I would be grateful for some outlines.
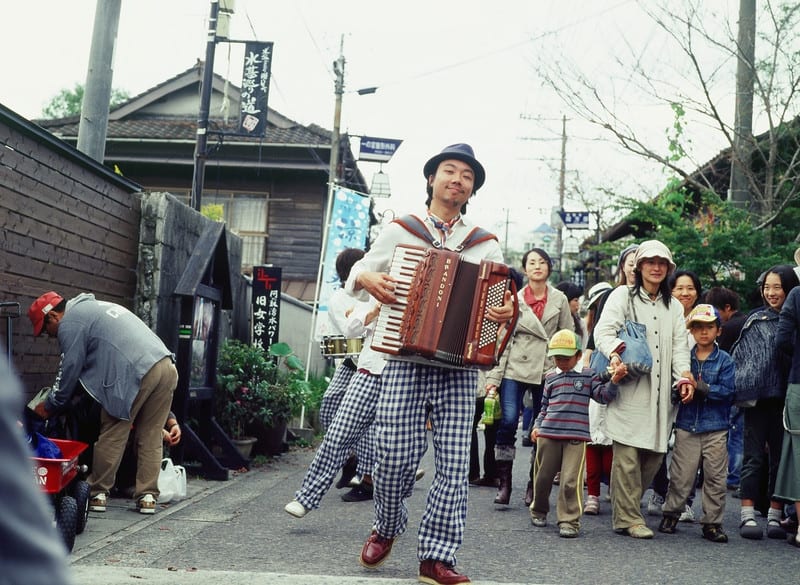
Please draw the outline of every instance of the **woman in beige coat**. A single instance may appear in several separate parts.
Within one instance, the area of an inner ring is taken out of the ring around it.
[[[642,242],[636,253],[635,283],[633,287],[619,287],[610,294],[594,331],[597,350],[610,357],[612,365],[618,362],[623,349],[618,333],[626,319],[636,320],[646,325],[648,342],[653,358],[652,372],[635,380],[623,379],[616,400],[607,406],[606,432],[613,442],[613,459],[611,476],[612,522],[615,530],[636,538],[652,538],[653,532],[647,527],[640,508],[643,492],[648,488],[664,457],[677,408],[671,401],[671,386],[679,380],[686,379],[679,387],[682,402],[690,402],[694,389],[682,304],[672,297],[666,278],[676,269],[671,253],[664,244],[656,240]]]
[[[546,357],[548,340],[555,332],[563,328],[573,329],[573,321],[568,301],[565,295],[547,282],[552,269],[552,260],[543,249],[533,248],[523,256],[522,264],[529,282],[518,292],[519,317],[512,339],[502,356],[499,364],[486,374],[487,390],[499,388],[502,417],[497,430],[495,450],[496,467],[498,478],[498,493],[493,503],[506,507],[510,501],[512,469],[515,452],[516,435],[524,392],[530,389],[533,399],[533,420],[538,414],[542,393],[542,380],[544,372],[552,367],[552,359]]]

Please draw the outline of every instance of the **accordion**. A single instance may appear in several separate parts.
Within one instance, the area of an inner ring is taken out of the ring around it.
[[[490,368],[494,366],[508,341],[517,317],[516,287],[509,268],[505,264],[488,261],[476,263],[465,260],[460,254],[448,250],[399,245],[395,249],[388,274],[397,280],[395,289],[396,303],[382,306],[377,319],[371,345],[374,350],[398,356],[411,356],[460,367]],[[515,312],[511,326],[507,327],[484,317],[488,307],[503,305],[506,290],[513,291]],[[505,329],[505,334],[500,341],[501,326]]]

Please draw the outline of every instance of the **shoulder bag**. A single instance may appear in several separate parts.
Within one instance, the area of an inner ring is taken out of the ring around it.
[[[651,373],[653,361],[651,352],[647,341],[646,326],[638,321],[631,294],[628,295],[629,311],[634,319],[626,319],[617,335],[624,343],[625,347],[619,358],[628,366],[628,373],[626,378],[630,381]],[[591,355],[589,367],[599,373],[606,371],[609,366],[609,359],[600,350],[594,350]]]

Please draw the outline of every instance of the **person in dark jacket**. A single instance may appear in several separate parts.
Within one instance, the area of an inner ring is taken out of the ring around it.
[[[800,346],[797,342],[797,336],[800,329],[800,287],[796,287],[788,294],[780,313],[776,343],[779,351],[784,355],[792,358],[785,401],[783,443],[775,487],[775,497],[794,502],[796,516],[800,519]],[[794,545],[800,547],[800,529],[790,541]]]
[[[713,305],[718,311],[722,320],[722,329],[717,341],[721,350],[730,353],[733,345],[738,337],[748,315],[740,310],[740,298],[736,292],[726,287],[711,287],[704,296],[704,302]],[[743,410],[734,404],[730,411],[727,448],[728,452],[728,467],[727,488],[735,491],[734,495],[738,497],[743,453]]]
[[[765,272],[761,287],[764,306],[750,314],[732,351],[736,366],[736,400],[739,406],[744,408],[744,452],[741,476],[741,513],[740,536],[750,539],[763,539],[763,531],[756,521],[754,507],[760,491],[760,470],[768,453],[769,461],[769,474],[768,493],[770,501],[767,517],[767,534],[769,538],[784,539],[786,534],[780,524],[783,505],[773,497],[782,444],[783,426],[782,419],[789,363],[785,356],[777,351],[775,340],[778,327],[779,314],[789,292],[798,285],[798,278],[791,266],[778,264]]]

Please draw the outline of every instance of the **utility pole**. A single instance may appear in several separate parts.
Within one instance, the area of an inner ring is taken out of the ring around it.
[[[752,147],[752,133],[755,38],[755,0],[740,0],[737,48],[738,60],[736,78],[736,94],[734,140],[731,159],[731,179],[728,199],[734,205],[741,208],[747,208],[751,201],[752,195],[745,169],[749,164]]]
[[[340,146],[340,124],[343,92],[344,88],[344,80],[345,60],[343,52],[343,44],[344,34],[340,38],[340,51],[339,56],[333,64],[334,72],[336,76],[334,83],[335,102],[334,119],[331,141],[331,146],[329,176],[329,181],[332,186],[336,184],[338,180],[338,162]]]
[[[78,150],[102,164],[104,158],[113,75],[113,62],[122,0],[97,0],[89,62],[80,117],[77,144]]]
[[[322,277],[328,241],[335,189],[338,178],[338,163],[340,144],[340,130],[342,103],[342,98],[344,91],[344,80],[345,60],[343,52],[344,35],[340,36],[340,50],[338,58],[333,62],[333,66],[335,75],[334,84],[335,104],[328,179],[327,199],[325,207],[320,254],[309,338],[306,368],[306,382],[308,379],[312,349],[316,332],[320,298]],[[303,406],[300,416],[300,425],[303,426],[305,411]]]
[[[201,210],[204,181],[205,164],[208,156],[207,147],[207,132],[213,81],[213,74],[219,10],[219,0],[211,0],[205,62],[203,66],[203,76],[201,84],[201,94],[196,135],[196,143],[194,155],[194,166],[190,206],[197,211]]]
[[[566,143],[567,139],[566,130],[566,118],[565,114],[562,118],[561,162],[559,177],[559,213],[564,213],[565,189],[566,163]],[[562,221],[557,231],[557,241],[556,248],[558,256],[558,266],[559,280],[563,280],[563,243],[562,239],[563,223]]]

